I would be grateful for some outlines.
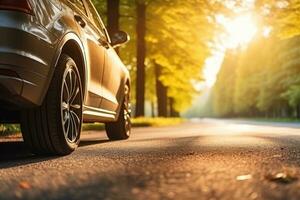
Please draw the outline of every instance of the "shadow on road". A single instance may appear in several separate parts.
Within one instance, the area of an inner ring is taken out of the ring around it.
[[[29,164],[34,163],[42,162],[50,159],[54,159],[56,157],[46,157],[36,156],[32,154],[22,141],[18,141],[16,142],[1,142],[0,145],[0,169],[10,168],[13,167],[25,165]]]
[[[32,154],[23,141],[14,141],[10,142],[0,142],[0,169],[10,168],[12,167],[21,166],[29,164],[43,162],[45,161],[60,158],[57,156],[39,156]],[[80,147],[88,146],[93,145],[105,143],[109,142],[109,140],[84,140],[80,142]]]
[[[30,153],[29,149],[25,146],[24,142],[20,141],[15,141],[17,142],[0,142],[0,162],[3,161],[18,159],[27,158],[34,156]]]
[[[111,142],[111,141],[107,139],[95,140],[90,140],[84,139],[86,140],[82,140],[80,143],[79,147],[89,146],[98,144],[102,144],[106,143]]]

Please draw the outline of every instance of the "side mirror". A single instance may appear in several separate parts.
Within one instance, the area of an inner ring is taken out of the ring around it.
[[[114,33],[111,38],[111,44],[113,48],[114,46],[114,48],[122,45],[123,44],[127,43],[130,39],[129,35],[125,32],[123,31],[119,31],[115,33]]]

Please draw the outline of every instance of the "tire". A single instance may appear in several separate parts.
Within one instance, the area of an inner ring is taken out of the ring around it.
[[[24,141],[29,148],[31,149],[33,153],[41,155],[67,155],[73,152],[78,147],[82,123],[82,114],[83,100],[81,80],[76,64],[71,57],[63,54],[60,58],[56,68],[45,99],[41,106],[30,110],[23,111],[21,115],[21,128]]]
[[[124,94],[124,98],[123,102],[121,106],[120,113],[116,122],[105,123],[105,127],[107,135],[110,140],[124,140],[129,138],[131,133],[131,122],[130,93],[129,86],[127,85],[126,84]]]

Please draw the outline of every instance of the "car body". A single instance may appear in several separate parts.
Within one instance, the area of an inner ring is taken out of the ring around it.
[[[113,48],[128,41],[127,35],[123,32],[117,32],[111,39],[97,12],[89,0],[2,0],[0,5],[0,104],[1,122],[13,122],[29,123],[28,119],[22,120],[22,113],[27,113],[25,118],[31,118],[28,113],[42,106],[45,102],[57,70],[62,55],[67,55],[75,65],[75,74],[80,82],[77,87],[81,92],[82,116],[80,120],[84,122],[95,122],[116,123],[120,115],[124,98],[124,90],[130,91],[130,79],[128,71]],[[50,151],[46,150],[45,153],[68,154],[54,150]],[[38,152],[40,148],[36,148],[29,144],[34,151]],[[76,145],[69,153],[79,145],[77,140]],[[40,137],[38,135],[29,137]],[[39,123],[35,120],[34,124]]]

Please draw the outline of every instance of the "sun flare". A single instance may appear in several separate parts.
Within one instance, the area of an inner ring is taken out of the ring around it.
[[[254,38],[258,31],[258,26],[254,17],[250,14],[244,14],[234,17],[236,18],[227,18],[222,15],[217,16],[217,21],[222,27],[223,25],[224,30],[219,36],[219,41],[221,41],[221,45],[223,50],[230,49],[239,48],[237,47],[245,46],[250,43],[253,38]],[[205,66],[203,71],[207,86],[212,87],[215,83],[218,72],[223,61],[224,55],[224,51],[219,52],[215,52],[211,57],[206,60]],[[271,30],[266,28],[264,35],[267,36]]]
[[[218,15],[217,20],[220,24],[224,26],[225,32],[222,36],[222,43],[223,41],[225,47],[228,48],[237,48],[238,46],[242,46],[248,44],[253,38],[257,32],[258,31],[258,27],[253,16],[250,14],[244,14],[246,15],[241,15],[231,19],[226,18],[223,16],[219,16]]]

